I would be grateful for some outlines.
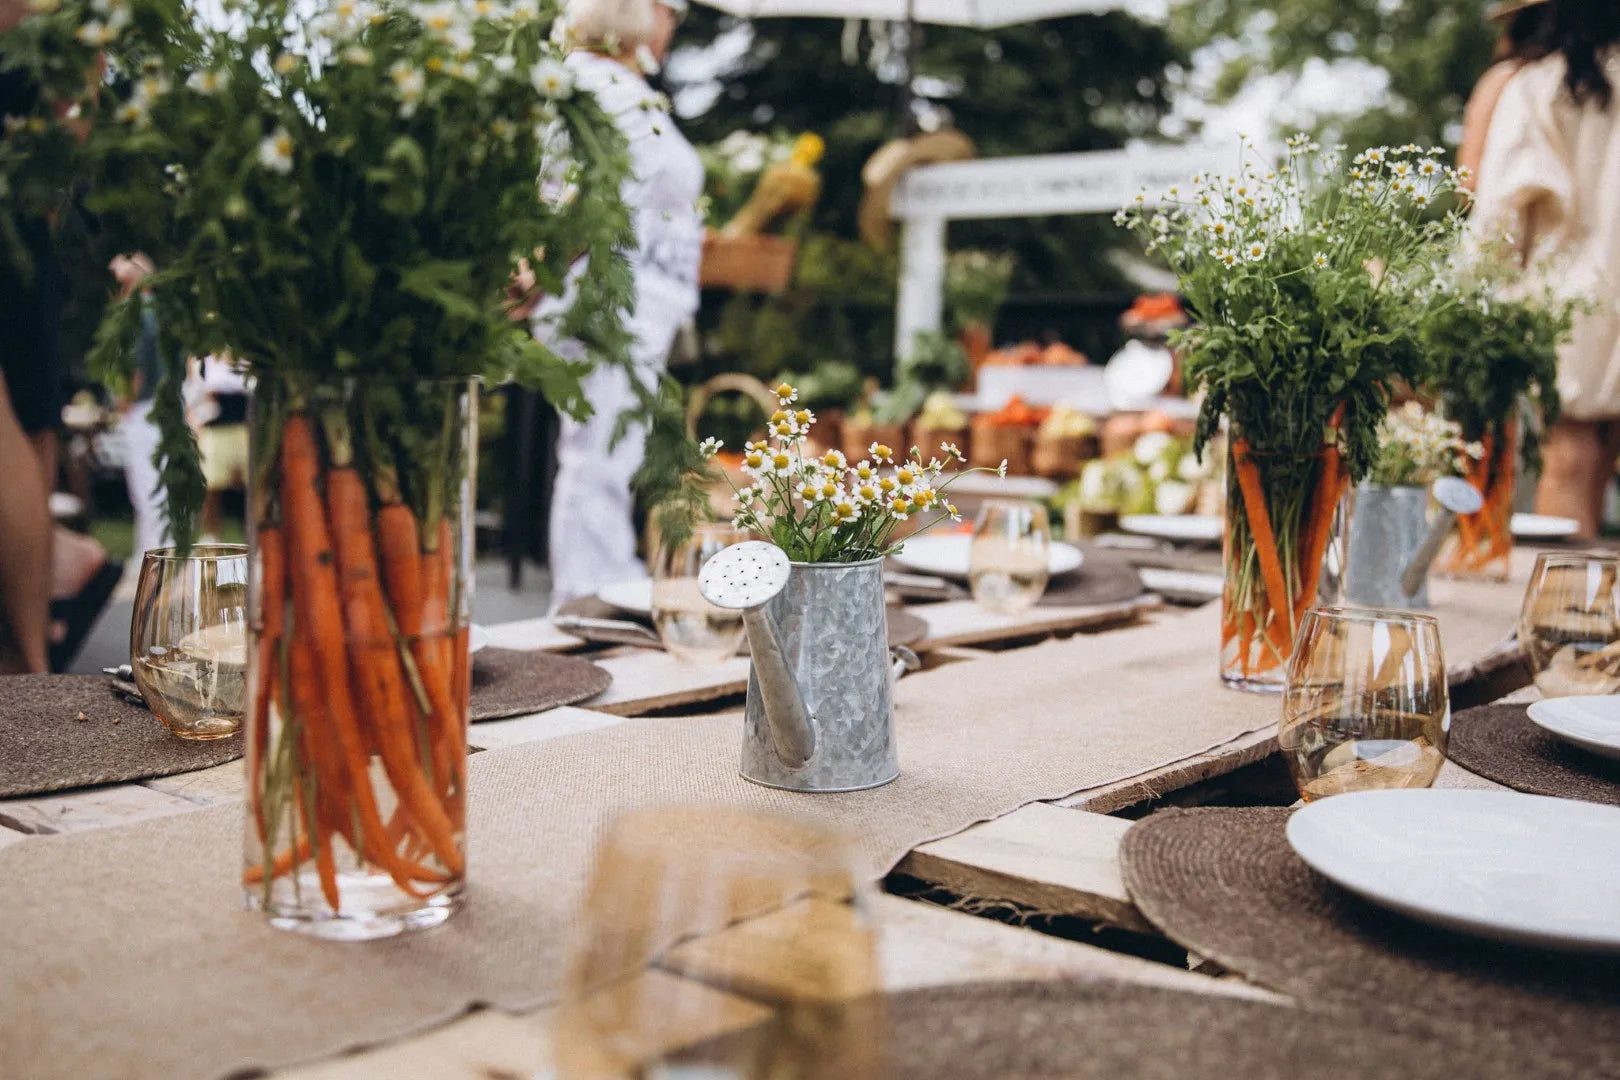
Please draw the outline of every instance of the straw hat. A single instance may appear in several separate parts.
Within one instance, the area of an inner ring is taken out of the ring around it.
[[[1501,20],[1513,15],[1522,10],[1547,2],[1547,0],[1499,0],[1487,10],[1486,15],[1489,20]]]

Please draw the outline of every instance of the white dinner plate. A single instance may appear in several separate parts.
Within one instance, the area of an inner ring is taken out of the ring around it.
[[[1528,711],[1530,719],[1541,728],[1589,752],[1610,758],[1620,759],[1620,696],[1594,695],[1546,699],[1531,704]]]
[[[1144,514],[1140,515],[1125,515],[1120,518],[1120,528],[1125,532],[1178,542],[1197,543],[1214,543],[1222,540],[1223,518],[1215,515],[1172,515]]]
[[[652,583],[650,579],[616,582],[604,587],[597,593],[597,598],[608,605],[626,613],[647,616],[652,614]]]
[[[468,644],[468,650],[470,654],[475,654],[489,645],[491,640],[489,632],[485,627],[472,623],[469,627]]]
[[[972,537],[966,534],[942,534],[920,537],[905,541],[902,551],[893,557],[897,562],[915,572],[962,580],[969,578]],[[1054,541],[1049,550],[1049,573],[1053,578],[1079,570],[1083,560],[1083,553],[1072,545]]]
[[[1498,940],[1565,950],[1620,952],[1620,859],[1620,807],[1507,792],[1452,789],[1362,791],[1323,799],[1296,812],[1287,826],[1287,839],[1305,862],[1329,879],[1365,899],[1429,923]]]
[[[1523,539],[1555,539],[1571,537],[1579,533],[1579,523],[1571,518],[1525,513],[1514,513],[1511,518],[1510,529],[1512,536]]]

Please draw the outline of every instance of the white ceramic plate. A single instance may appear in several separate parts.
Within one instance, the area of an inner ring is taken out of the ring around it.
[[[1604,695],[1600,696],[1575,696],[1542,700],[1531,704],[1528,711],[1530,720],[1545,730],[1589,752],[1613,759],[1620,759],[1620,696]]]
[[[614,583],[603,588],[597,593],[597,598],[610,606],[627,613],[648,616],[652,614],[652,584],[650,579]]]
[[[1222,539],[1223,518],[1213,515],[1171,515],[1145,514],[1141,515],[1125,515],[1120,518],[1120,528],[1125,532],[1179,542],[1215,543]]]
[[[483,626],[472,623],[469,627],[468,643],[469,653],[474,654],[489,646],[491,639],[489,631]]]
[[[906,541],[903,550],[895,557],[895,561],[915,572],[962,580],[968,579],[971,555],[972,537],[966,534],[942,534],[922,537]],[[1083,561],[1082,552],[1074,546],[1060,542],[1053,542],[1049,552],[1049,572],[1052,578],[1071,573],[1080,568]]]
[[[1295,851],[1318,872],[1365,899],[1429,923],[1498,940],[1565,950],[1620,952],[1620,859],[1620,808],[1509,792],[1442,789],[1365,791],[1327,798],[1297,811],[1288,823],[1287,836]]]
[[[1579,532],[1579,522],[1569,518],[1525,513],[1516,513],[1511,516],[1510,529],[1513,536],[1523,539],[1554,539],[1571,537]]]

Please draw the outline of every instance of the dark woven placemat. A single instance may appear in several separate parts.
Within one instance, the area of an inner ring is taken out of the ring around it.
[[[487,721],[535,713],[588,700],[607,689],[612,681],[611,673],[597,665],[577,657],[534,651],[485,648],[473,655],[470,700],[470,718],[472,722]]]
[[[1465,1043],[1436,1040],[1390,1026],[1358,1023],[1352,1018],[1309,1017],[1287,1006],[1102,981],[986,984],[916,990],[894,996],[886,1002],[890,1030],[884,1076],[912,1080],[1032,1080],[1061,1077],[1083,1080],[1232,1080],[1417,1080],[1465,1077],[1523,1080],[1527,1058],[1494,1056]]]
[[[1094,545],[1082,545],[1083,563],[1076,572],[1053,579],[1039,602],[1040,607],[1080,607],[1123,602],[1141,596],[1145,590],[1139,573],[1129,560],[1116,551]]]
[[[25,675],[0,677],[0,798],[28,795],[93,785],[149,779],[223,764],[243,755],[241,736],[203,742],[183,740],[171,733],[150,711],[115,694],[107,677],[82,675]]]
[[[1465,710],[1454,717],[1447,754],[1455,763],[1483,777],[1524,792],[1620,806],[1620,764],[1571,746],[1530,721],[1524,705],[1494,705]]]
[[[1135,824],[1120,849],[1124,880],[1139,910],[1172,940],[1260,984],[1288,993],[1309,1010],[1381,1024],[1399,1024],[1493,1054],[1529,1053],[1538,1064],[1524,1075],[1620,1076],[1620,958],[1567,955],[1505,945],[1437,929],[1367,904],[1316,875],[1294,854],[1285,837],[1288,809],[1165,810]]]

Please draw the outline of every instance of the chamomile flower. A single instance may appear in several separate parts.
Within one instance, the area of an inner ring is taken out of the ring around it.
[[[875,442],[868,447],[868,453],[871,459],[879,463],[889,463],[893,461],[894,452],[889,446]]]
[[[846,457],[841,451],[834,449],[826,452],[821,459],[821,463],[824,468],[841,473],[848,469]]]
[[[285,127],[279,127],[259,143],[257,153],[259,164],[269,171],[284,175],[290,173],[293,167],[295,144],[291,135]]]
[[[902,491],[907,492],[913,489],[919,480],[918,470],[908,463],[903,463],[898,467],[894,478]]]
[[[505,76],[512,74],[516,67],[516,58],[510,54],[502,54],[495,57],[491,62],[491,69],[500,75]]]
[[[1420,176],[1427,178],[1431,178],[1439,175],[1441,171],[1441,167],[1438,162],[1431,158],[1424,158],[1417,164],[1417,171]]]
[[[538,93],[547,98],[557,100],[567,99],[572,95],[574,88],[574,76],[564,63],[556,59],[548,58],[539,61],[530,69],[529,76],[531,84]]]
[[[860,519],[862,515],[861,505],[845,497],[830,503],[834,522],[838,524],[844,524],[851,523]]]
[[[780,405],[784,408],[798,399],[798,390],[786,381],[775,387],[774,392]]]
[[[940,445],[940,450],[946,455],[948,460],[965,461],[965,457],[962,452],[956,444],[947,442]]]
[[[279,53],[273,62],[273,67],[276,73],[283,76],[291,75],[298,67],[300,62],[297,56],[288,52]]]
[[[723,441],[717,438],[705,438],[700,444],[699,449],[700,454],[706,459],[714,457],[723,448]]]
[[[1254,241],[1246,248],[1244,253],[1247,258],[1252,261],[1257,261],[1265,257],[1267,251],[1267,246],[1262,242]]]
[[[876,469],[870,460],[863,460],[854,467],[853,471],[856,479],[862,482],[874,481],[876,477]]]
[[[871,506],[879,500],[880,492],[875,482],[857,482],[851,490],[852,495],[862,506]]]
[[[945,510],[953,523],[958,523],[962,521],[961,515],[956,505],[948,501],[943,504]]]
[[[355,43],[344,48],[340,54],[342,60],[351,65],[361,67],[368,67],[372,65],[374,56],[370,49],[362,45]]]
[[[186,83],[187,87],[197,93],[210,96],[222,92],[229,85],[229,75],[224,69],[219,70],[202,70],[194,72],[188,76]]]
[[[897,496],[888,504],[888,513],[897,520],[906,521],[915,509],[909,500],[902,496]]]
[[[1008,469],[1008,463],[1007,459],[1003,459],[1000,463],[996,470],[998,478],[1005,479]]]
[[[399,112],[402,117],[409,118],[414,114],[423,97],[426,87],[426,77],[424,71],[414,67],[402,60],[394,63],[389,70],[389,74],[400,97],[401,104]]]
[[[91,48],[102,48],[111,43],[117,36],[115,29],[103,21],[91,19],[84,22],[75,33],[75,38],[82,44]]]

